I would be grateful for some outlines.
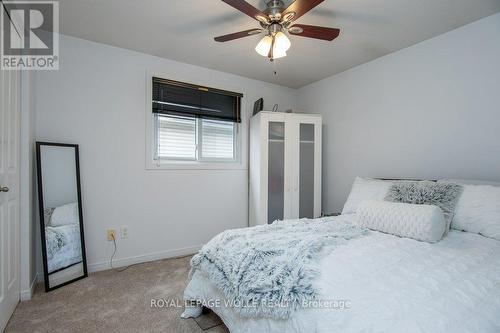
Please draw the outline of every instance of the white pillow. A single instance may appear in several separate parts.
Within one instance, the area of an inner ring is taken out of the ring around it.
[[[437,242],[442,238],[447,225],[442,211],[439,207],[432,205],[427,205],[398,203],[379,201],[365,201],[358,206],[357,219],[357,223],[362,226],[370,229],[402,237],[410,238],[421,241],[430,242]]]
[[[54,227],[73,224],[79,224],[79,220],[78,203],[71,203],[57,207],[53,212],[50,221],[50,225]]]
[[[463,185],[485,185],[500,186],[500,182],[492,181],[475,180],[461,179],[442,179],[437,182],[449,182],[458,184]]]
[[[385,197],[388,192],[389,188],[394,182],[390,181],[386,181],[369,178],[365,178],[357,177],[354,182],[351,191],[345,204],[342,211],[342,214],[349,214],[356,213],[358,207],[361,202],[368,200],[377,200],[382,201]]]
[[[455,210],[455,214],[452,221],[451,228],[479,234],[500,240],[500,187],[488,185],[464,185],[462,194],[458,201]]]

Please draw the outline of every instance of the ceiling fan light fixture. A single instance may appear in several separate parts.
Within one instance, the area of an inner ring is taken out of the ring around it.
[[[287,55],[286,51],[280,50],[275,47],[274,46],[273,53],[273,60],[276,59],[282,58],[287,56]]]
[[[265,57],[267,57],[271,48],[272,43],[273,39],[271,36],[267,35],[266,36],[262,38],[262,39],[257,45],[255,48],[256,52],[261,55]]]
[[[276,33],[275,38],[275,44],[274,48],[275,52],[277,50],[281,53],[285,53],[290,49],[291,45],[291,43],[288,37],[281,31],[280,31]]]
[[[266,57],[270,57],[270,52],[272,46],[273,48],[272,59],[277,59],[287,56],[286,50],[287,52],[291,45],[290,41],[288,38],[284,33],[280,31],[273,36],[269,35],[264,36],[260,42],[259,42],[255,48],[256,52],[262,56]]]

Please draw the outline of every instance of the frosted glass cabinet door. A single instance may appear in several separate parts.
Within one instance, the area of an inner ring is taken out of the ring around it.
[[[314,218],[314,197],[315,193],[314,189],[315,157],[315,124],[301,123],[299,126],[300,139],[299,137],[299,189],[300,187],[299,196],[299,218]]]
[[[284,218],[284,212],[285,188],[284,184],[285,174],[285,122],[269,122],[268,145],[268,215],[267,213],[268,223],[272,223],[273,221]]]

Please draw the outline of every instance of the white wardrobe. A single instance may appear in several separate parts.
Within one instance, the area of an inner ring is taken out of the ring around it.
[[[320,217],[321,213],[321,156],[322,120],[320,115],[262,111],[251,118],[250,129],[250,160],[249,173],[250,177],[249,192],[249,220],[250,226],[267,224],[279,219],[308,218]]]

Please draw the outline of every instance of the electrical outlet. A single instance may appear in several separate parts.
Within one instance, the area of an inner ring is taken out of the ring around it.
[[[120,231],[121,240],[122,239],[127,239],[128,237],[128,226],[121,226]]]
[[[107,229],[107,240],[110,241],[114,241],[112,240],[116,239],[116,230],[114,229]]]

